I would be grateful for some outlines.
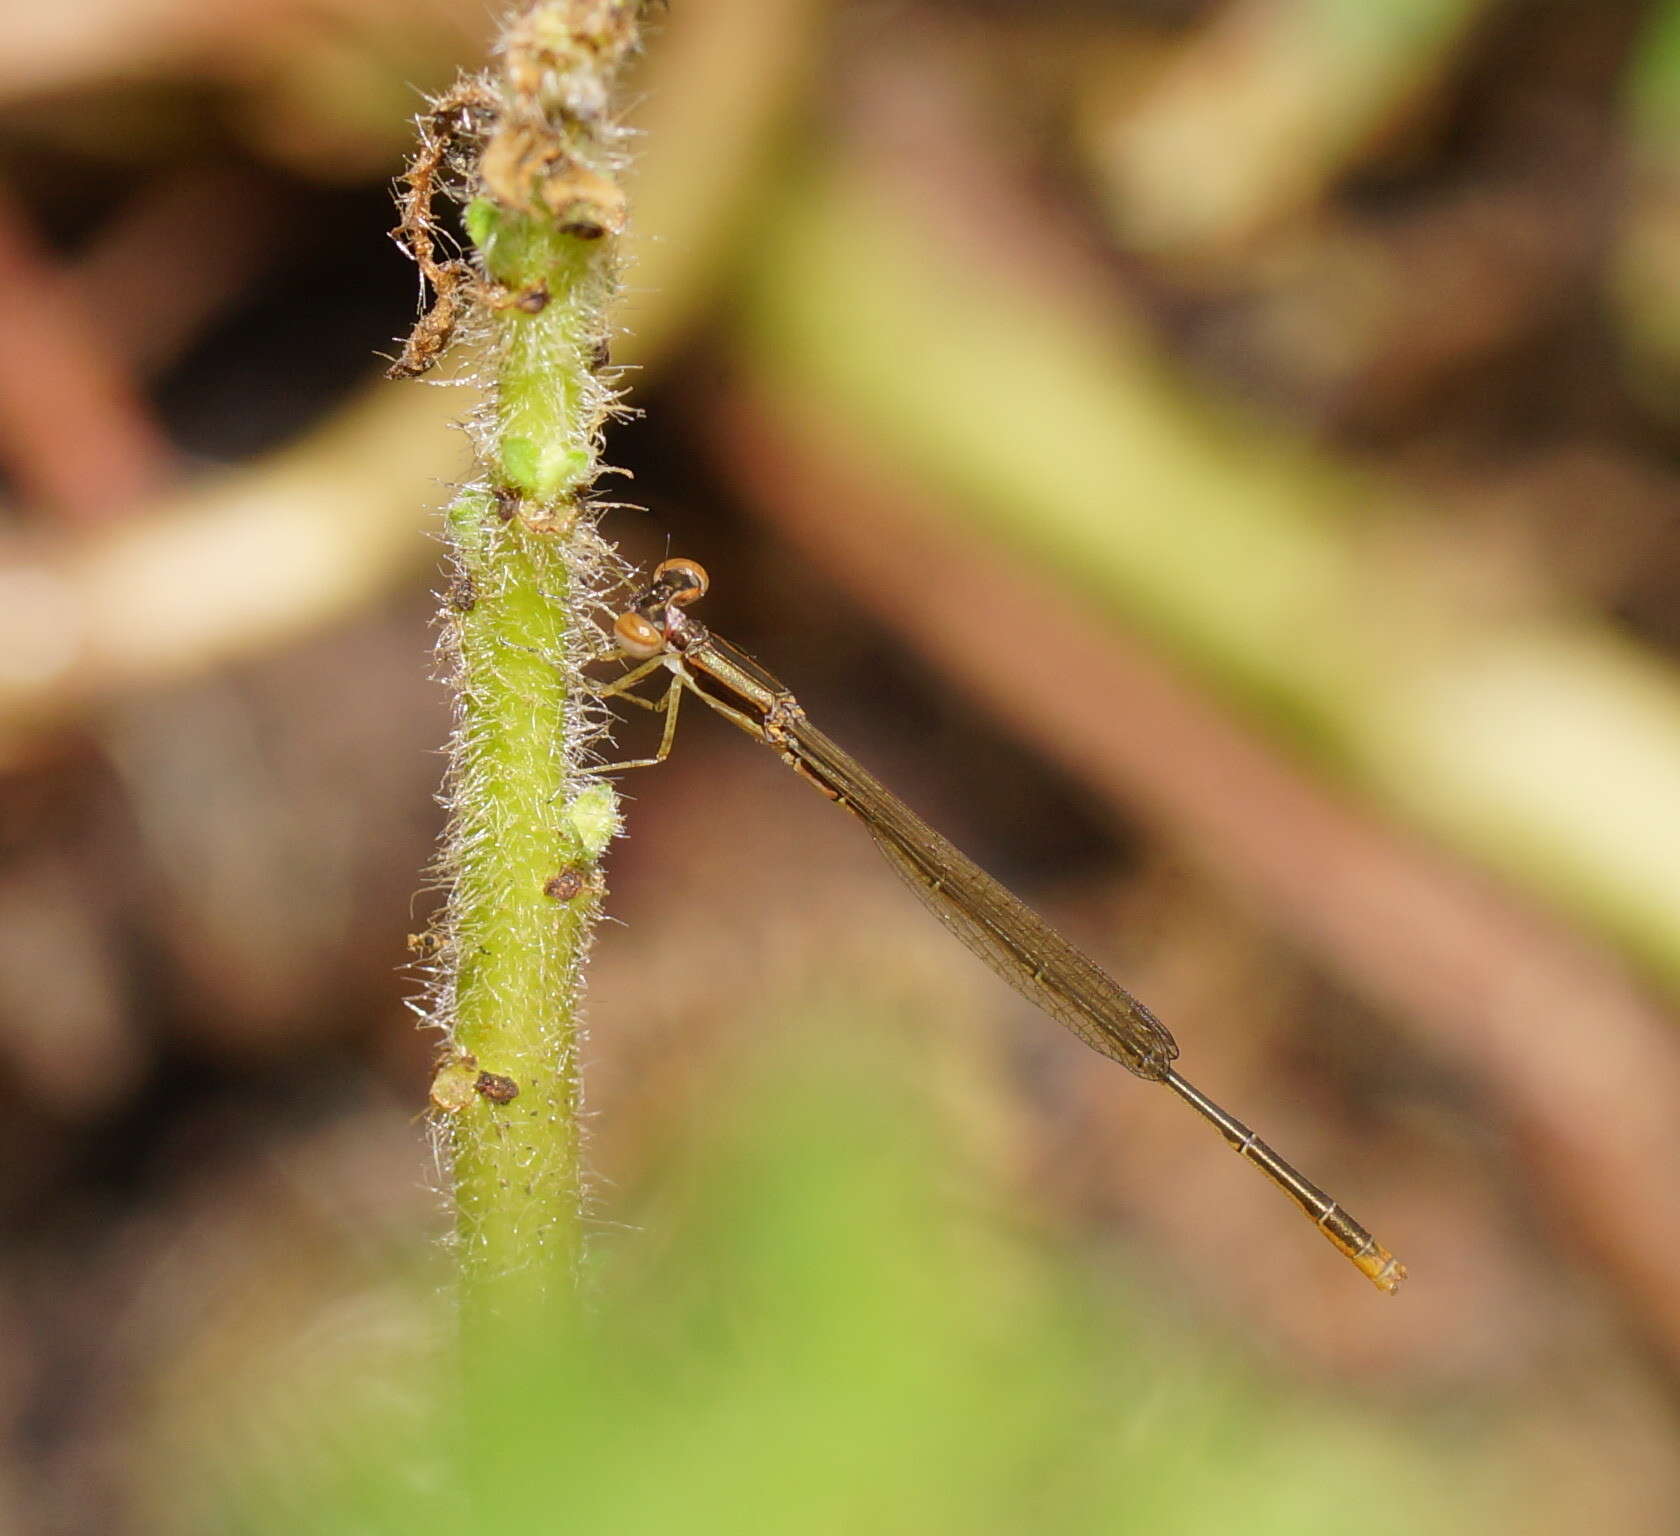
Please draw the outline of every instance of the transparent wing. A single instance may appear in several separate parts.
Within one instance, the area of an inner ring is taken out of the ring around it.
[[[940,922],[1011,987],[1096,1050],[1145,1079],[1163,1081],[1179,1051],[1171,1035],[1153,1013],[1009,891],[915,815],[829,739],[801,719],[789,730],[802,768],[844,806],[866,823],[883,855]]]

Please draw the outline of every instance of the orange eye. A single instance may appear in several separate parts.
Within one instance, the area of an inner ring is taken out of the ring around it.
[[[655,583],[662,585],[670,592],[666,600],[677,606],[686,606],[704,596],[709,586],[709,578],[704,568],[696,562],[686,559],[669,559],[657,566],[653,574]]]
[[[658,655],[665,649],[665,635],[660,628],[640,613],[630,612],[617,617],[614,624],[614,636],[621,650],[635,659],[646,660]]]

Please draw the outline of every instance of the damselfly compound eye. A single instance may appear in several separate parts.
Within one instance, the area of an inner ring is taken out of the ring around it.
[[[629,612],[618,617],[613,626],[614,636],[621,650],[635,659],[648,660],[660,654],[665,648],[665,635],[659,627],[641,613]]]
[[[664,587],[669,594],[666,600],[677,606],[687,606],[704,596],[709,586],[709,578],[704,568],[694,561],[686,559],[669,559],[657,566],[653,574],[655,583]]]

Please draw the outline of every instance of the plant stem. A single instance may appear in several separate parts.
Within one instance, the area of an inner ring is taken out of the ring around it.
[[[576,777],[565,749],[570,723],[565,673],[553,661],[567,652],[569,614],[555,596],[569,590],[565,542],[513,518],[502,523],[495,496],[472,491],[460,497],[448,516],[462,611],[455,623],[461,715],[451,768],[449,951],[453,960],[450,1070],[472,1074],[474,1090],[458,1103],[444,1103],[464,1286],[499,1312],[494,1294],[510,1286],[527,1297],[554,1292],[576,1269],[580,1199],[576,1006],[580,965],[599,888],[593,869],[605,839],[581,836],[572,800]],[[518,1095],[504,1102],[477,1090],[480,1071],[512,1082]]]
[[[596,863],[616,828],[611,789],[588,780],[582,751],[596,731],[576,671],[593,647],[586,612],[606,558],[583,497],[599,472],[599,436],[615,397],[597,375],[616,278],[616,236],[624,221],[615,128],[606,112],[614,77],[635,42],[637,6],[630,0],[547,0],[511,18],[498,45],[497,76],[458,84],[423,120],[422,143],[407,179],[402,231],[437,296],[395,372],[424,372],[458,327],[483,343],[491,365],[491,398],[474,427],[484,479],[455,498],[445,524],[455,572],[445,595],[443,652],[459,696],[446,795],[451,817],[439,863],[449,887],[438,952],[433,1014],[450,1044],[432,1091],[453,1178],[463,1298],[469,1328],[474,1318],[510,1319],[573,1288],[580,1251],[582,1188],[576,1012],[582,966],[601,889]],[[473,259],[440,261],[430,202],[447,175],[459,173],[461,149],[472,150],[466,223]]]

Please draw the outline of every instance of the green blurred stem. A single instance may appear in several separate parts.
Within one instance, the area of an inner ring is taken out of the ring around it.
[[[1432,521],[1410,515],[1348,469],[1193,395],[1150,348],[1145,331],[1087,311],[1028,267],[981,264],[927,212],[933,201],[854,168],[799,177],[797,192],[766,226],[749,307],[748,351],[763,391],[866,432],[876,458],[960,498],[976,526],[1064,582],[1070,599],[1107,611],[1247,703],[1401,816],[1618,942],[1676,996],[1680,989],[1680,679],[1659,656],[1535,593],[1518,613],[1499,589],[1480,595],[1463,573],[1473,568]]]
[[[1460,59],[1466,36],[1492,8],[1491,0],[1238,0],[1212,14],[1141,101],[1125,96],[1096,125],[1093,150],[1105,177],[1112,216],[1125,241],[1163,251],[1200,252],[1236,246],[1294,212],[1311,205],[1370,141],[1401,118]]]
[[[610,241],[582,239],[480,200],[469,210],[468,225],[490,276],[508,297],[491,311],[498,362],[493,429],[485,449],[492,488],[461,495],[447,518],[458,573],[450,597],[456,620],[461,719],[451,777],[454,817],[447,860],[454,880],[450,928],[456,965],[453,1005],[455,1068],[511,1078],[519,1094],[505,1103],[475,1091],[441,1103],[452,1155],[463,1284],[468,1308],[506,1317],[572,1286],[579,1254],[580,1152],[576,1005],[583,952],[597,898],[594,865],[612,832],[611,791],[602,785],[578,790],[574,713],[561,661],[571,648],[575,495],[595,473],[593,445],[605,396],[591,369],[611,280]]]
[[[1620,204],[1607,264],[1609,311],[1627,366],[1628,381],[1645,407],[1673,420],[1680,387],[1680,0],[1668,0],[1653,8],[1626,78]]]

